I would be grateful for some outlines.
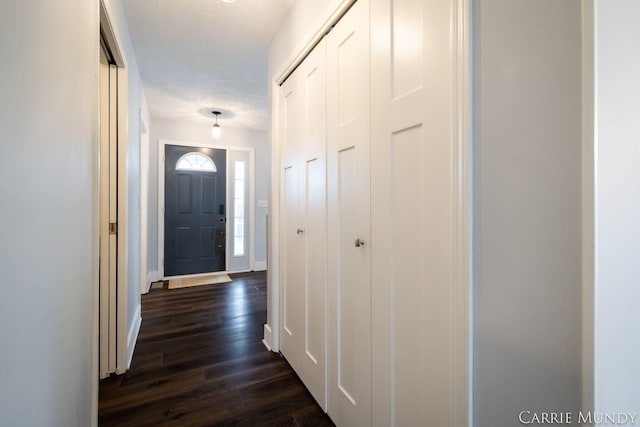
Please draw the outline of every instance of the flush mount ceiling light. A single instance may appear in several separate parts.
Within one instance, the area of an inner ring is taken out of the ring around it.
[[[221,135],[221,128],[217,121],[218,117],[221,113],[222,112],[216,111],[212,111],[212,114],[215,115],[215,122],[212,127],[212,137],[215,139],[219,139]]]

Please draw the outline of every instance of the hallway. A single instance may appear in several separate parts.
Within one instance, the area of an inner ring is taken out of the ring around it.
[[[231,283],[172,290],[156,288],[142,298],[143,321],[130,371],[120,376],[114,375],[100,382],[99,426],[158,426],[269,425],[314,426],[333,425],[316,403],[284,359],[274,353],[267,351],[262,343],[263,326],[266,320],[266,273],[235,274]]]

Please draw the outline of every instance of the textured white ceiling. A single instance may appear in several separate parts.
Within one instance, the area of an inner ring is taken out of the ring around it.
[[[286,17],[296,0],[240,0],[230,3],[219,0],[123,0],[124,7],[151,115],[155,117],[190,121],[197,120],[213,121],[212,110],[222,111],[219,121],[223,126],[227,124],[255,129],[266,129],[268,124],[268,90],[267,61],[268,47],[280,24]]]

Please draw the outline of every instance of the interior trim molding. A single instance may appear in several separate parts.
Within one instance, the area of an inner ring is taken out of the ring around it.
[[[595,158],[595,115],[596,111],[595,98],[596,94],[595,79],[595,41],[596,33],[595,10],[596,5],[594,0],[582,0],[582,144],[582,281],[582,383],[581,410],[585,413],[595,411],[595,313],[594,309],[595,305],[595,208],[595,175],[596,171]]]
[[[269,343],[272,342],[272,331],[269,325],[265,324],[264,327],[264,338],[262,341],[263,345],[270,351],[274,351],[270,345]]]
[[[471,0],[455,0],[452,4],[453,69],[455,69],[453,115],[455,126],[453,138],[453,178],[454,246],[454,287],[452,312],[453,316],[453,360],[451,396],[451,418],[453,425],[473,427],[473,388],[472,384],[473,372],[473,266],[472,262],[473,240],[473,190],[472,179],[473,175],[472,130],[472,97]]]
[[[137,340],[141,326],[142,321],[141,312],[141,304],[138,304],[134,317],[134,321],[131,326],[128,333],[127,344],[127,357],[126,370],[130,368]],[[119,374],[125,372],[118,372]]]

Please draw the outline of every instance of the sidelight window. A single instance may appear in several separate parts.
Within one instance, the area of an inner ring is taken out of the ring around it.
[[[246,178],[245,161],[234,161],[234,174],[233,227],[233,256],[237,256],[240,257],[245,255],[245,198]]]

